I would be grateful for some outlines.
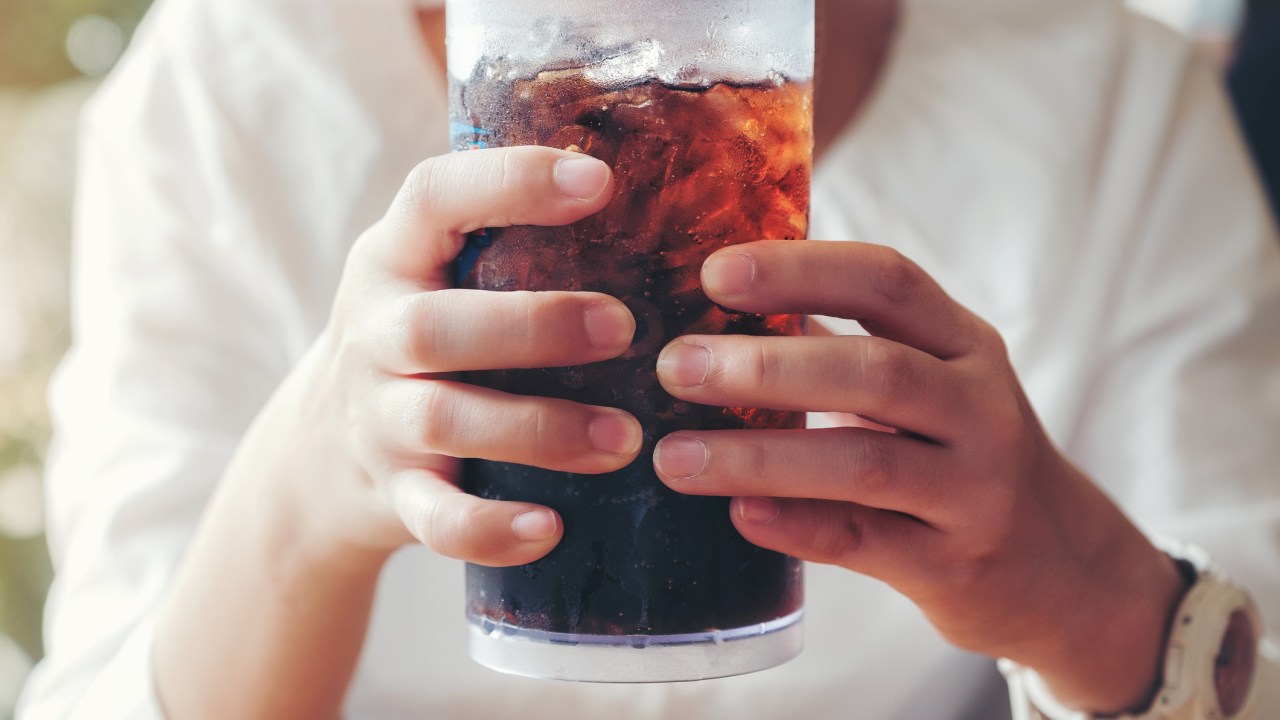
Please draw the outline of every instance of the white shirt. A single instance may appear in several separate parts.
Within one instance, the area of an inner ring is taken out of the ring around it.
[[[1280,621],[1280,248],[1216,80],[1179,39],[1106,0],[910,0],[894,58],[871,106],[816,169],[813,212],[814,237],[870,240],[896,246],[934,275],[952,295],[1001,329],[1026,388],[1051,436],[1146,528],[1201,544],[1258,597],[1275,641]],[[322,328],[352,240],[382,213],[410,168],[421,158],[448,150],[444,92],[412,22],[412,0],[161,0],[88,111],[83,126],[75,272],[75,342],[51,393],[57,428],[48,478],[49,537],[57,572],[47,611],[47,656],[25,689],[21,719],[160,717],[151,682],[150,645],[155,616],[206,501],[247,423]],[[461,565],[415,547],[395,555],[381,579],[372,625],[346,707],[350,718],[505,717],[963,718],[989,664],[943,644],[911,604],[875,582],[838,569],[809,567],[806,653],[781,668],[743,678],[662,686],[589,686],[506,678],[466,660]]]

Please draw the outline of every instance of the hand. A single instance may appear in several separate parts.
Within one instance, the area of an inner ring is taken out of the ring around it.
[[[382,565],[393,550],[416,539],[442,554],[495,566],[530,562],[551,550],[561,536],[561,521],[551,510],[526,503],[484,501],[456,488],[458,457],[481,457],[586,473],[621,469],[637,455],[642,441],[637,421],[620,411],[529,397],[515,397],[463,384],[449,375],[462,370],[573,365],[611,358],[626,351],[635,322],[620,301],[598,294],[473,292],[449,289],[449,267],[469,230],[509,224],[565,224],[600,210],[610,197],[612,176],[603,162],[543,147],[472,152],[427,160],[414,171],[386,215],[358,240],[350,254],[328,325],[247,431],[202,518],[157,625],[155,645],[157,693],[169,718],[337,717],[360,653]]]
[[[1143,704],[1154,690],[1166,624],[1182,588],[1178,571],[1047,438],[1017,381],[998,332],[949,298],[921,269],[887,248],[856,243],[766,242],[721,250],[703,265],[703,288],[719,304],[752,313],[806,313],[857,319],[872,337],[683,337],[668,345],[658,361],[659,380],[673,396],[696,403],[846,414],[847,426],[823,430],[687,432],[666,437],[657,447],[654,466],[668,486],[688,494],[733,496],[733,521],[748,541],[811,561],[834,564],[881,579],[912,599],[948,640],[966,649],[1012,658],[1039,670],[1062,700],[1099,712],[1127,710]]]
[[[470,370],[580,365],[616,357],[628,348],[636,325],[627,308],[615,298],[593,293],[498,293],[450,289],[450,266],[469,230],[514,224],[565,225],[599,210],[609,201],[613,178],[605,163],[576,154],[541,147],[469,152],[430,159],[415,169],[387,214],[358,240],[350,255],[328,326],[284,393],[298,409],[286,414],[285,426],[306,428],[290,456],[308,468],[289,472],[302,482],[296,492],[321,538],[338,552],[352,550],[384,552],[416,539],[444,555],[488,565],[519,565],[540,558],[558,542],[563,526],[553,510],[526,503],[481,500],[461,492],[456,485],[460,458],[475,457],[580,473],[602,473],[623,467],[638,455],[642,434],[637,420],[622,411],[547,399],[508,395],[458,382],[451,373]]]

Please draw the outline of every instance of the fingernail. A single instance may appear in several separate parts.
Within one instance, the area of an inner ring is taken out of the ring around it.
[[[679,342],[666,346],[657,362],[658,373],[679,387],[693,387],[705,384],[711,373],[713,362],[713,356],[710,349],[702,345],[684,342]]]
[[[628,414],[618,412],[601,414],[592,420],[588,428],[588,437],[592,445],[600,452],[616,455],[627,456],[637,452],[642,441],[642,432],[638,422]]]
[[[773,499],[757,497],[746,497],[738,499],[738,509],[741,519],[749,523],[758,524],[768,524],[774,521],[780,513],[780,505]]]
[[[738,252],[721,252],[711,257],[704,263],[702,274],[704,289],[722,295],[740,295],[748,292],[756,277],[758,268],[755,260],[752,256]]]
[[[657,469],[668,477],[679,479],[692,479],[703,473],[709,461],[709,449],[704,442],[696,438],[678,437],[668,437],[661,441],[655,449],[654,460]]]
[[[606,164],[596,159],[588,157],[561,158],[556,164],[553,173],[555,183],[563,194],[574,199],[587,200],[595,198],[605,189],[610,177],[610,170]]]
[[[624,347],[629,344],[634,333],[635,327],[634,319],[624,305],[612,302],[605,302],[588,307],[584,313],[584,321],[588,339],[594,348],[607,349]]]
[[[512,530],[517,538],[525,542],[535,542],[544,541],[555,536],[558,528],[558,521],[554,513],[548,510],[536,510],[519,514],[514,517],[511,524]]]

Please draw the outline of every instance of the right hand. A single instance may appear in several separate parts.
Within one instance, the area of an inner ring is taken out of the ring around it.
[[[602,473],[622,468],[638,455],[642,442],[640,423],[623,411],[551,399],[514,396],[458,382],[452,375],[461,371],[579,365],[618,357],[629,347],[636,326],[633,317],[619,300],[597,293],[499,293],[451,288],[451,265],[468,232],[487,227],[568,224],[603,209],[612,195],[613,177],[606,164],[585,156],[547,148],[528,147],[467,152],[429,159],[414,169],[385,216],[359,238],[349,256],[328,325],[264,414],[287,433],[284,470],[310,537],[328,545],[330,552],[358,551],[384,554],[416,539],[442,555],[490,566],[518,565],[539,559],[558,543],[564,527],[556,512],[530,503],[483,500],[462,492],[457,485],[461,458],[481,458],[577,473]]]

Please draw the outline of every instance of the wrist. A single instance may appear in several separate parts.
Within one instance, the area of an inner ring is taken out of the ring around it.
[[[1111,545],[1110,550],[1091,564],[1096,571],[1087,587],[1076,589],[1073,615],[1065,622],[1058,643],[1041,658],[1024,663],[1035,669],[1054,696],[1069,706],[1100,715],[1117,715],[1147,708],[1160,686],[1164,652],[1173,616],[1190,582],[1174,561],[1133,529],[1131,539],[1121,547]]]
[[[277,557],[281,559],[281,568],[316,578],[323,577],[331,581],[345,581],[371,585],[375,584],[382,568],[398,545],[363,542],[357,534],[344,531],[339,523],[350,521],[320,508],[307,510],[306,494],[324,492],[313,483],[309,489],[305,481],[297,482],[291,480],[281,493],[288,496],[278,502],[274,538]]]
[[[270,528],[269,549],[283,567],[314,575],[376,578],[386,560],[399,545],[392,537],[381,543],[374,528],[401,526],[395,519],[372,518],[380,505],[374,489],[360,478],[361,470],[344,454],[345,443],[332,414],[334,392],[326,389],[327,368],[313,348],[272,396],[249,429],[224,478],[228,493],[240,496],[240,500],[231,504],[261,513],[262,526]]]
[[[1189,720],[1193,718],[1252,718],[1261,698],[1261,619],[1257,606],[1244,589],[1234,583],[1201,549],[1189,544],[1165,539],[1160,546],[1173,559],[1192,585],[1179,601],[1162,653],[1162,670],[1159,689],[1143,706],[1121,716],[1088,712],[1061,701],[1036,671],[1009,660],[1001,660],[1000,667],[1008,682],[1015,717],[1054,720],[1088,720],[1108,718],[1119,720]]]
[[[359,472],[353,468],[317,462],[300,454],[291,458],[282,458],[282,467],[277,468],[274,497],[265,502],[272,517],[273,540],[277,556],[290,568],[309,575],[374,583],[391,554],[410,537],[392,511],[379,508],[380,498],[368,497],[376,492],[359,482],[324,482]],[[370,518],[374,513],[386,512],[387,518]]]
[[[350,523],[353,516],[333,510],[343,499],[324,473],[326,458],[316,452],[319,434],[299,432],[301,415],[296,376],[272,398],[246,434],[206,510],[160,620],[155,641],[157,692],[167,712],[174,717],[336,717],[361,648],[380,570],[390,550],[373,552],[342,540],[332,529]]]

